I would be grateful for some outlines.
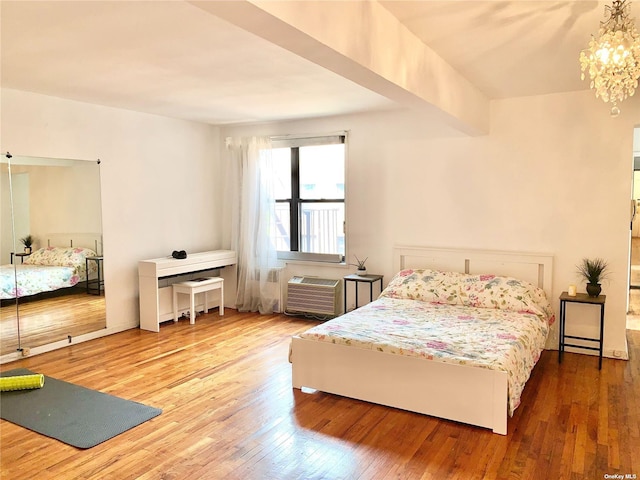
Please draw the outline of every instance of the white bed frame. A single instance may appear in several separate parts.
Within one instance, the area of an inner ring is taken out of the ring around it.
[[[101,233],[48,233],[40,242],[40,247],[69,247],[88,248],[94,250],[99,257],[103,254],[102,235]]]
[[[293,387],[299,389],[303,387],[492,429],[494,433],[507,435],[507,373],[483,368],[452,364],[304,339],[296,336],[292,339],[290,351]],[[429,268],[475,274],[486,273],[515,277],[540,286],[551,299],[553,258],[551,254],[420,247],[395,247],[394,252],[394,272],[409,268]]]

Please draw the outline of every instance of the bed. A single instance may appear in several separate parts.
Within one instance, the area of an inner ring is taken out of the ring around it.
[[[496,433],[507,434],[507,418],[518,407],[522,390],[545,345],[551,326],[555,319],[550,303],[553,257],[545,254],[410,247],[398,247],[394,252],[395,275],[376,301],[297,335],[292,339],[290,351],[293,387],[313,389],[492,429]]]
[[[99,234],[52,234],[47,236],[47,246],[37,249],[20,264],[0,266],[0,299],[5,300],[28,297],[69,288],[86,281],[89,276],[96,274],[97,266],[95,262],[86,262],[86,258],[96,256],[101,249],[101,240]],[[90,269],[87,273],[87,264]],[[16,278],[18,287],[16,289]]]

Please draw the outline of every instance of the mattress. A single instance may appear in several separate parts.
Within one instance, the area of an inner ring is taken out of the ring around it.
[[[299,335],[306,339],[401,355],[423,358],[427,361],[437,361],[504,371],[508,374],[508,409],[510,417],[519,405],[522,391],[544,347],[550,329],[548,318],[532,312],[439,303],[403,298],[392,298],[383,296],[375,301],[335,319],[317,326]]]
[[[73,267],[65,266],[23,265],[15,265],[16,268],[18,287],[17,293],[19,297],[25,297],[39,293],[52,291],[73,286],[84,280],[86,276],[83,269]],[[0,267],[0,299],[10,299],[16,297],[14,265],[4,265]]]

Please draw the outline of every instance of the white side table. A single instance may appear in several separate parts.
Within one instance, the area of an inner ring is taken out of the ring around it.
[[[219,314],[224,316],[224,290],[223,286],[224,282],[223,278],[219,277],[210,277],[200,280],[188,281],[173,284],[173,317],[174,323],[178,321],[178,293],[187,294],[190,296],[190,324],[195,324],[196,311],[195,304],[195,295],[199,293],[204,293],[204,312],[208,313],[209,308],[207,292],[218,289],[220,290],[219,309]]]

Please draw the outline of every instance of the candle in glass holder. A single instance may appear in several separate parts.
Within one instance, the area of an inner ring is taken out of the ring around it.
[[[577,292],[576,286],[574,285],[569,285],[568,291],[568,295],[571,296],[576,296]]]

